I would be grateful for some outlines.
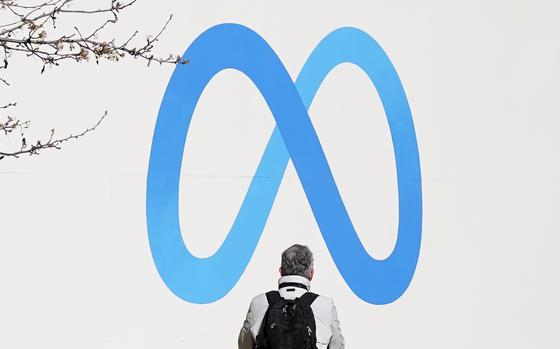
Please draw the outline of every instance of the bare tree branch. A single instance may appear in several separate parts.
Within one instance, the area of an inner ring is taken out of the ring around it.
[[[95,9],[73,8],[75,0],[45,0],[35,5],[22,5],[16,0],[0,0],[0,10],[13,19],[4,24],[0,23],[0,71],[8,68],[8,63],[15,55],[22,54],[27,59],[34,59],[43,66],[39,72],[44,73],[46,67],[58,66],[64,61],[84,62],[93,58],[98,65],[101,59],[117,62],[126,56],[145,60],[148,66],[153,62],[164,64],[185,64],[189,62],[179,55],[157,56],[151,52],[172,19],[171,14],[159,32],[153,36],[148,35],[142,43],[135,46],[133,42],[138,41],[139,31],[135,31],[120,43],[114,38],[103,38],[102,33],[107,27],[116,23],[122,11],[135,4],[137,0],[126,2],[115,0],[109,0],[107,7]],[[39,141],[29,145],[22,132],[30,126],[30,121],[23,122],[12,116],[5,116],[5,123],[0,123],[0,136],[5,136],[17,130],[21,133],[21,149],[13,151],[0,150],[0,159],[7,157],[17,157],[23,154],[37,155],[40,150],[52,148],[59,149],[61,143],[78,138],[94,130],[108,114],[106,112],[94,126],[77,135],[54,139],[54,129],[49,139],[43,142]],[[62,34],[56,34],[57,21],[80,23],[70,16],[100,18],[101,24],[84,32],[77,25],[73,27],[73,32]],[[4,77],[0,76],[0,82],[7,86],[11,85]],[[8,103],[0,110],[15,106],[17,103]]]
[[[55,138],[55,129],[51,129],[51,131],[49,139],[45,141],[37,140],[36,143],[29,145],[22,131],[21,143],[21,147],[19,150],[10,152],[0,151],[0,161],[6,157],[13,157],[17,158],[22,154],[37,155],[41,149],[42,150],[54,148],[55,149],[61,149],[61,144],[70,140],[77,139],[84,136],[88,133],[95,130],[101,123],[108,114],[106,110],[99,120],[91,127],[86,129],[78,134],[71,134],[68,136],[61,138]],[[0,130],[9,133],[17,129],[21,131],[29,126],[29,121],[22,123],[18,120],[8,118],[7,122],[3,124],[0,124]]]

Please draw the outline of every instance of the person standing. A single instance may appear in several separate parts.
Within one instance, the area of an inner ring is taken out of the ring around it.
[[[238,349],[265,349],[269,348],[304,349],[310,348],[325,349],[344,349],[344,342],[335,305],[330,298],[310,292],[310,284],[314,274],[312,253],[307,246],[295,244],[284,251],[281,256],[280,277],[278,284],[278,290],[260,294],[252,299],[244,322],[238,337]]]

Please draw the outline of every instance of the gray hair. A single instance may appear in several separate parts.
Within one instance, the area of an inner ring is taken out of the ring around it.
[[[282,254],[281,261],[281,275],[297,275],[302,276],[308,278],[310,273],[313,268],[313,255],[309,248],[306,246],[295,244],[294,245],[285,250]]]

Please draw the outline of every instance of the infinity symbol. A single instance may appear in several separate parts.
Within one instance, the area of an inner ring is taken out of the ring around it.
[[[244,26],[233,24],[222,24],[211,28],[199,36],[184,53],[191,63],[175,68],[162,101],[154,133],[148,170],[146,203],[148,234],[152,255],[158,271],[167,287],[180,298],[193,303],[210,303],[223,297],[233,288],[248,264],[264,228],[288,162],[291,158],[327,246],[343,278],[358,297],[371,304],[386,304],[398,299],[406,290],[414,274],[420,249],[422,217],[422,198],[420,168],[416,137],[410,110],[402,85],[392,64],[378,43],[364,32],[354,28],[339,28],[323,39],[311,54],[294,84],[279,58],[262,37]],[[178,211],[180,175],[185,142],[193,112],[205,87],[214,75],[227,68],[239,70],[251,79],[265,99],[277,123],[234,223],[219,250],[210,258],[197,258],[190,253],[182,239]],[[343,202],[307,111],[321,83],[333,68],[344,62],[354,63],[364,71],[376,87],[386,114],[392,138],[397,170],[399,209],[398,237],[392,254],[384,260],[377,260],[368,255],[357,235]]]

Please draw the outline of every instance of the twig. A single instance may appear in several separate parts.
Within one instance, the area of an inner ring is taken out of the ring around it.
[[[36,155],[42,150],[54,148],[55,149],[61,149],[61,144],[71,140],[80,138],[93,131],[98,127],[108,114],[106,110],[99,120],[91,127],[86,129],[80,133],[75,135],[71,134],[63,138],[54,138],[55,130],[52,128],[49,139],[45,142],[41,142],[41,140],[37,140],[34,144],[28,145],[26,138],[22,135],[21,146],[20,150],[14,151],[12,152],[0,151],[0,161],[6,157],[12,157],[19,158],[22,154]],[[21,122],[20,125],[16,125],[16,127],[21,127]],[[29,120],[25,123],[29,124]]]

